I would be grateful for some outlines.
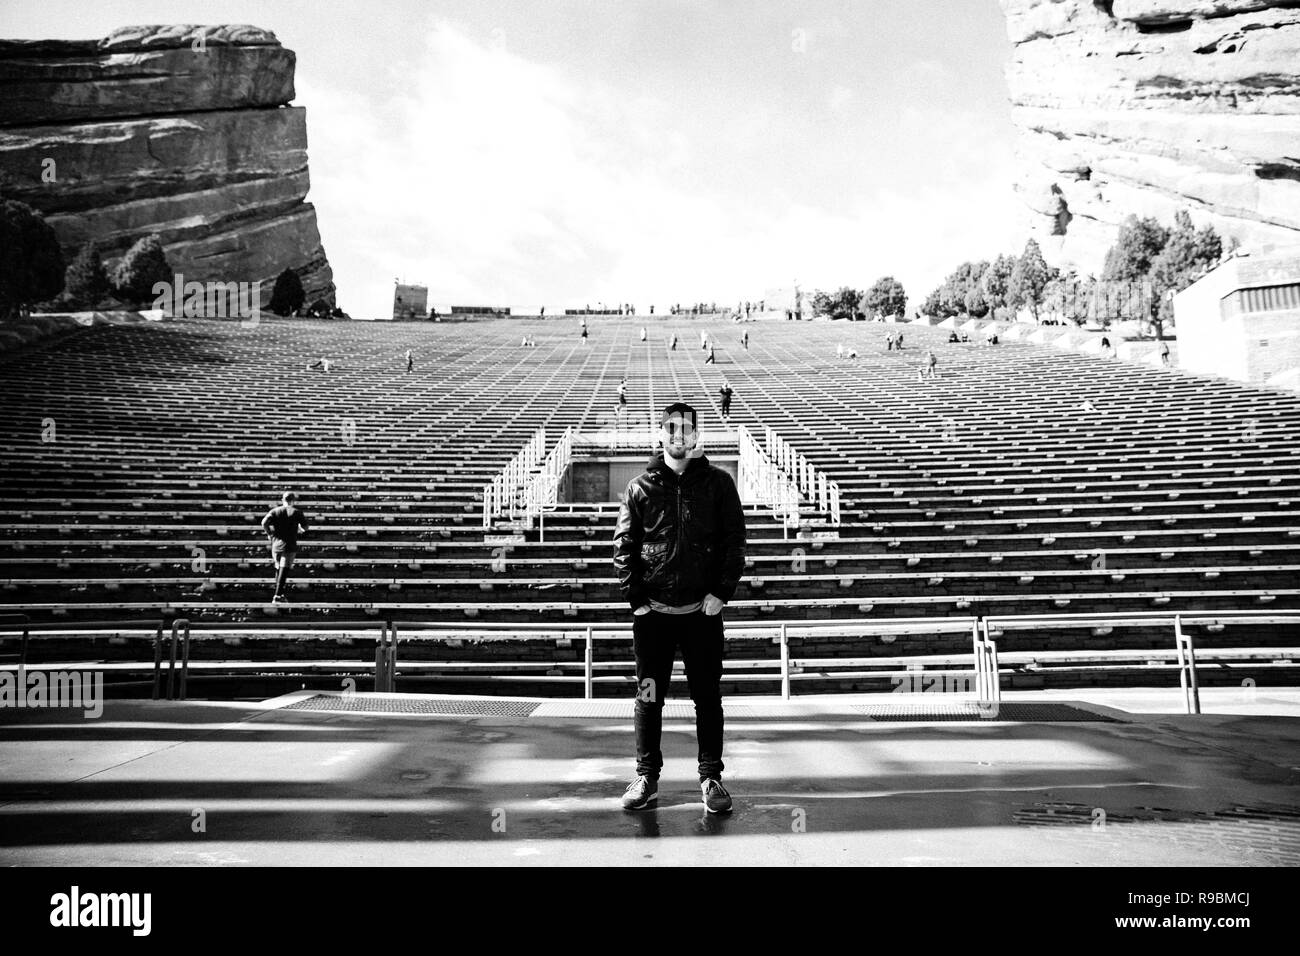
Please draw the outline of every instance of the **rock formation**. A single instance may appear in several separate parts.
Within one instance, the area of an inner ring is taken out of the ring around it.
[[[335,301],[332,273],[320,241],[314,207],[304,200],[309,188],[305,110],[292,106],[295,57],[270,32],[253,26],[221,26],[153,26],[121,28],[105,39],[88,41],[0,40],[0,193],[41,209],[58,235],[69,259],[86,239],[95,238],[106,261],[121,255],[141,235],[159,233],[173,267],[190,281],[263,282],[263,303],[269,300],[273,279],[287,267],[297,271],[310,301]]]
[[[1022,173],[1017,188],[1028,207],[1031,230],[1052,262],[1098,274],[1117,227],[1128,214],[1153,215],[1168,225],[1178,209],[1187,209],[1197,225],[1207,222],[1245,246],[1300,244],[1300,0],[1001,0],[1014,50],[1007,72]]]

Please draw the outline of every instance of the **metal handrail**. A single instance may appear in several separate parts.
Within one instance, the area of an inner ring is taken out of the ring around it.
[[[776,663],[779,673],[754,677],[781,681],[781,696],[788,699],[794,667],[789,654],[789,639],[796,635],[827,635],[898,636],[912,634],[971,634],[976,693],[982,715],[994,716],[1000,700],[1000,670],[997,644],[990,635],[996,630],[1048,628],[1087,628],[1103,624],[1115,626],[1173,626],[1182,687],[1188,714],[1200,713],[1199,684],[1194,642],[1184,627],[1229,624],[1300,624],[1300,612],[1245,611],[1209,612],[1142,612],[1111,614],[972,616],[897,619],[889,622],[855,620],[827,621],[738,622],[727,626],[728,638],[746,640],[775,640],[780,646],[780,659],[760,664],[766,667]],[[485,642],[583,637],[585,643],[582,676],[587,697],[591,698],[596,664],[594,646],[597,640],[627,640],[634,625],[630,621],[593,624],[541,624],[521,627],[518,623],[401,622],[404,641],[473,639]],[[185,699],[192,621],[177,618],[173,623],[166,699]],[[395,689],[397,636],[395,621],[383,620],[376,652],[376,691],[391,692]],[[33,623],[30,629],[53,634],[94,635],[105,629],[121,630],[128,622]],[[154,700],[160,695],[163,638],[163,622],[144,621],[155,629]],[[245,623],[228,626],[254,636],[277,636],[283,628]],[[179,695],[175,686],[179,649],[180,656]],[[327,626],[357,629],[350,621]],[[845,657],[845,665],[858,660]]]
[[[482,524],[484,528],[490,528],[495,517],[516,505],[518,495],[523,489],[543,456],[546,444],[546,428],[538,429],[519,451],[482,489],[483,509]]]

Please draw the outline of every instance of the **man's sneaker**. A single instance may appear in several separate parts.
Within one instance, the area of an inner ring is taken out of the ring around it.
[[[622,806],[624,810],[641,810],[651,806],[657,802],[657,781],[645,776],[637,776],[627,788],[622,798]]]
[[[732,811],[732,800],[728,792],[718,779],[707,779],[701,783],[703,802],[708,812],[713,813],[725,813]]]

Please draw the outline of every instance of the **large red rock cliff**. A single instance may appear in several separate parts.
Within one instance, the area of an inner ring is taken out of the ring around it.
[[[263,281],[263,300],[268,300],[274,278],[287,267],[300,274],[309,303],[319,298],[334,303],[333,276],[320,240],[314,207],[305,201],[309,186],[305,110],[292,106],[295,57],[268,31],[252,26],[175,26],[124,27],[100,41],[0,40],[0,193],[43,211],[70,257],[87,238],[96,238],[107,261],[121,255],[140,235],[159,233],[172,265],[190,281]]]

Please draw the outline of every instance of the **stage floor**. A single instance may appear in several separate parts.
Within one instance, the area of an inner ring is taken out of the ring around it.
[[[736,805],[729,817],[705,814],[694,774],[694,729],[689,706],[669,705],[659,809],[629,815],[618,804],[634,763],[630,702],[517,700],[481,707],[468,698],[358,695],[356,702],[321,700],[312,691],[260,703],[109,701],[97,720],[75,711],[0,709],[0,865],[660,865],[1300,865],[1300,689],[1203,689],[1203,715],[1184,716],[1178,690],[1010,692],[1002,714],[1051,720],[895,719],[913,717],[938,694],[736,699],[728,702],[725,779]]]

